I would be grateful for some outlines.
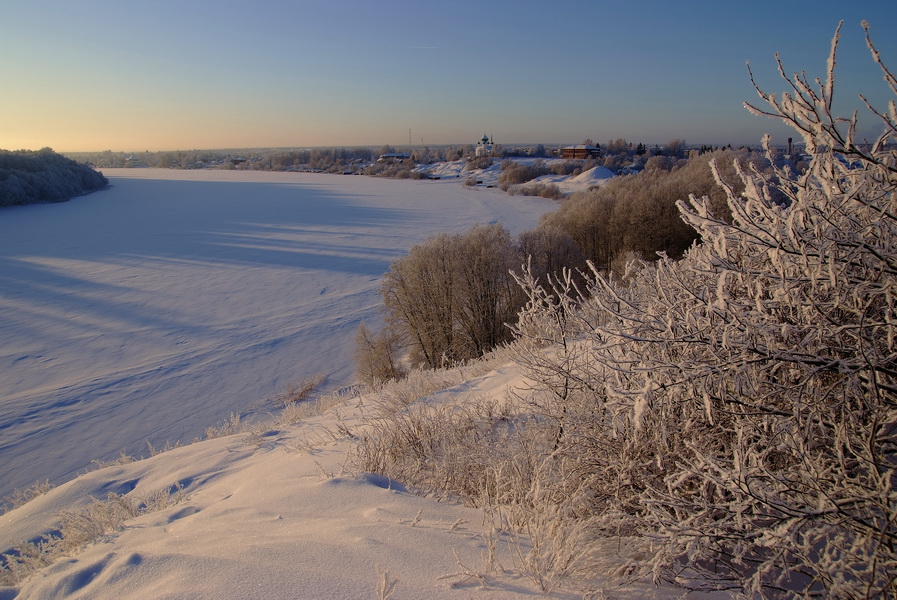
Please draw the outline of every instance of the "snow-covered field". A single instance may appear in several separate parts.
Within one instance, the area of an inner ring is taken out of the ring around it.
[[[112,460],[120,454],[147,455],[147,445],[192,441],[233,413],[252,416],[272,409],[270,399],[290,383],[323,372],[330,388],[352,384],[353,338],[359,321],[378,321],[378,280],[391,261],[433,233],[464,230],[476,224],[501,221],[514,233],[527,229],[556,204],[543,199],[508,195],[496,189],[465,188],[459,180],[409,181],[315,174],[137,169],[105,170],[112,188],[65,203],[8,208],[0,216],[0,497],[46,479],[58,484],[89,468],[92,460]]]

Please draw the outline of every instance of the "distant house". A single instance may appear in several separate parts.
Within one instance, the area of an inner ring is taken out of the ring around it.
[[[562,149],[561,157],[565,159],[586,159],[600,156],[600,149],[592,145],[578,144],[580,145],[567,146]]]
[[[393,153],[386,153],[380,156],[377,160],[378,162],[382,162],[403,161],[410,158],[412,156],[407,153],[401,153],[395,152]]]

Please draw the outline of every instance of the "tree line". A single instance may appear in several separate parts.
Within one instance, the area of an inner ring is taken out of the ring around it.
[[[61,155],[47,147],[36,151],[22,150],[14,151],[0,150],[0,206],[7,206],[46,202],[58,202],[104,188],[108,185],[108,180],[100,173],[86,165]]]
[[[426,172],[419,167],[440,162],[449,162],[471,158],[474,154],[475,146],[471,144],[454,145],[399,147],[388,145],[379,146],[252,149],[190,150],[129,152],[113,151],[67,153],[71,158],[98,168],[119,168],[142,167],[186,169],[241,169],[275,171],[295,170],[334,173],[351,173],[400,178],[424,177]],[[600,163],[615,172],[625,169],[640,170],[651,157],[660,156],[679,158],[684,157],[684,141],[672,140],[664,146],[654,146],[651,150],[641,143],[635,145],[622,138],[597,145],[601,155],[590,160],[584,170]],[[541,158],[556,158],[560,152],[560,146],[539,145],[523,147],[495,146],[492,155],[469,160],[467,168],[474,169],[492,165],[494,160],[518,157]],[[553,165],[545,171],[569,174],[584,164],[582,160]],[[376,161],[383,154],[395,154],[399,149],[410,157],[406,160]]]

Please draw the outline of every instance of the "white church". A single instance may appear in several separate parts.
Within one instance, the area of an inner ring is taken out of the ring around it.
[[[484,133],[483,137],[478,141],[475,150],[475,157],[491,156],[493,151],[494,145],[494,141],[490,140],[489,136]]]

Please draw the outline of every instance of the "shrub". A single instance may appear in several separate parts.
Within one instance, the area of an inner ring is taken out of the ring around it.
[[[486,169],[490,167],[494,164],[493,158],[489,156],[482,156],[468,159],[466,166],[466,169],[469,171]]]
[[[636,252],[642,259],[653,260],[660,251],[674,258],[679,258],[697,238],[696,230],[680,218],[676,203],[692,194],[709,197],[712,212],[726,221],[730,219],[725,193],[716,183],[710,164],[714,161],[725,179],[733,182],[737,194],[744,188],[737,178],[734,164],[750,165],[775,178],[769,159],[758,153],[724,150],[678,161],[678,166],[670,170],[650,168],[637,175],[615,177],[602,186],[585,192],[574,193],[564,200],[558,210],[543,217],[542,224],[565,232],[578,243],[583,254],[603,271],[607,271],[619,253]],[[648,160],[667,160],[669,157],[656,156]]]
[[[556,184],[537,183],[532,185],[522,186],[513,189],[513,193],[518,193],[524,196],[538,196],[553,199],[558,199],[563,198],[563,194]]]
[[[32,486],[24,490],[15,489],[11,495],[3,498],[3,504],[1,514],[17,508],[46,493],[54,487],[47,479],[43,482],[37,482]]]
[[[355,340],[355,351],[354,358],[358,377],[360,382],[371,387],[376,387],[384,381],[399,379],[404,376],[404,370],[400,363],[400,356],[402,348],[400,336],[391,327],[387,327],[375,334],[368,329],[363,322],[359,327]]]
[[[897,419],[897,396],[895,292],[897,288],[897,222],[893,209],[897,185],[897,163],[891,147],[897,140],[893,113],[879,112],[885,132],[870,145],[856,142],[857,118],[840,119],[830,112],[839,32],[835,32],[827,79],[815,90],[802,74],[786,80],[793,93],[779,99],[758,89],[770,110],[750,109],[783,120],[800,132],[813,159],[803,176],[774,166],[772,175],[734,165],[743,193],[718,175],[731,216],[727,221],[714,212],[712,198],[694,196],[677,204],[682,217],[700,234],[702,244],[689,250],[680,262],[665,258],[644,266],[619,285],[594,270],[586,295],[566,284],[549,289],[525,277],[529,301],[519,323],[521,358],[543,390],[544,412],[556,422],[555,477],[540,481],[550,503],[562,497],[575,519],[592,517],[599,532],[637,536],[649,556],[640,572],[693,589],[734,591],[749,597],[877,598],[897,596]],[[881,64],[890,89],[897,95],[897,79]],[[786,207],[768,192],[772,188],[788,199]],[[551,352],[538,351],[550,340]]]
[[[326,381],[326,375],[323,373],[318,373],[299,381],[289,384],[284,392],[276,396],[275,400],[277,404],[284,408],[309,400],[314,392]]]
[[[388,322],[410,347],[412,363],[433,368],[480,356],[512,336],[505,324],[512,321],[522,304],[522,296],[508,272],[522,263],[507,230],[497,224],[476,227],[464,234],[436,236],[411,249],[408,255],[393,262],[385,276],[381,289]]]
[[[180,484],[176,483],[168,488],[164,488],[142,498],[133,494],[125,495],[109,493],[105,500],[93,499],[90,504],[78,510],[61,512],[57,532],[47,534],[32,542],[26,542],[0,557],[0,587],[19,585],[35,572],[54,563],[63,556],[70,556],[99,539],[116,534],[123,529],[126,522],[141,515],[165,509],[184,500],[186,496]]]
[[[511,186],[521,184],[543,175],[549,174],[552,171],[545,165],[543,161],[538,161],[532,165],[528,165],[516,162],[506,161],[502,166],[502,171],[499,177],[499,187],[506,192]]]
[[[585,260],[577,244],[566,232],[548,227],[539,228],[521,233],[517,241],[520,255],[527,260],[529,272],[542,284],[548,284],[548,277],[557,279],[562,275],[563,271],[578,267],[585,267]]]

